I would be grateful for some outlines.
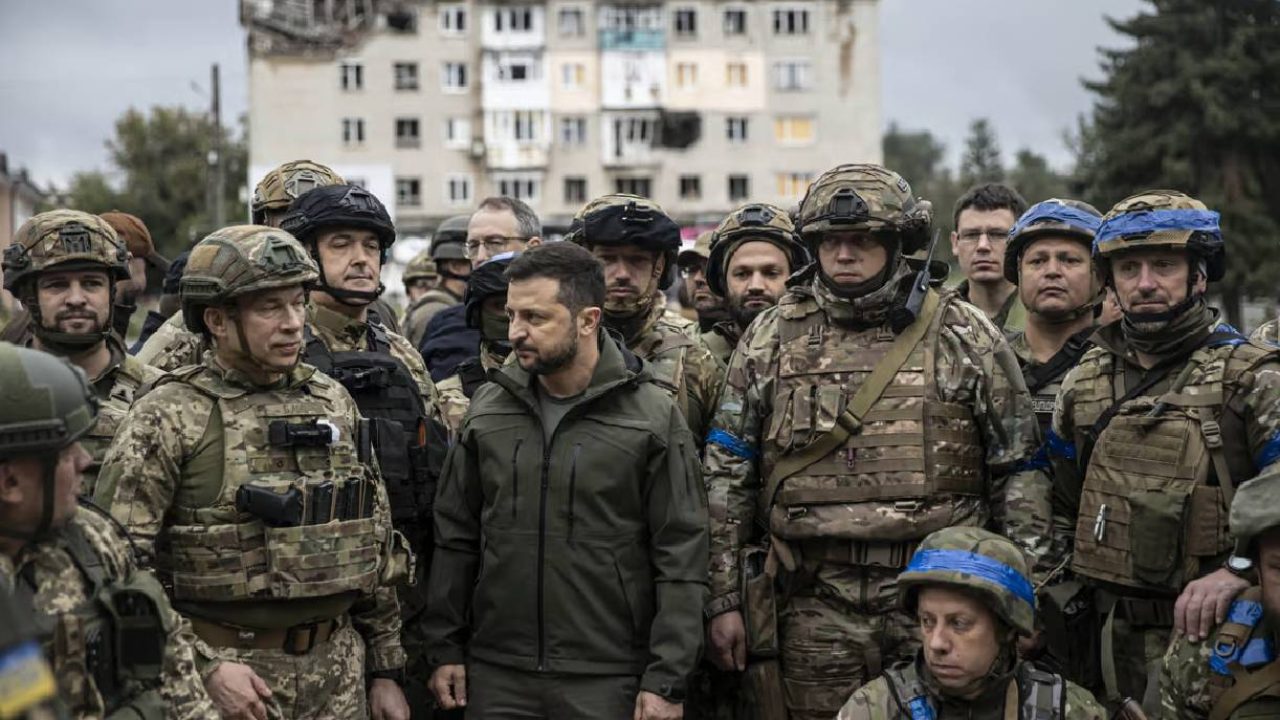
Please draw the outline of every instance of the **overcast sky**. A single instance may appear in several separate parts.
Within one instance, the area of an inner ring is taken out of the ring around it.
[[[0,0],[0,151],[8,153],[11,166],[26,166],[39,183],[63,182],[77,170],[109,167],[104,146],[116,118],[128,108],[172,103],[207,109],[210,63],[222,65],[223,122],[232,122],[246,110],[245,45],[235,0]],[[1016,0],[881,0],[881,29],[883,118],[911,129],[928,129],[944,141],[954,161],[971,119],[986,116],[995,124],[1006,159],[1021,147],[1031,147],[1062,169],[1072,161],[1061,136],[1092,103],[1079,78],[1098,76],[1097,47],[1115,47],[1123,41],[1104,23],[1103,13],[1127,18],[1144,4],[1139,0],[1075,0],[1071,3]]]

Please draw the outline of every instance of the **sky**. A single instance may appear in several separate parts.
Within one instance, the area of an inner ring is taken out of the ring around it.
[[[221,64],[223,123],[233,123],[247,108],[245,35],[238,21],[238,0],[0,0],[0,152],[8,153],[10,167],[26,167],[38,184],[65,183],[77,170],[110,169],[105,144],[118,117],[131,107],[180,104],[196,110],[209,107],[210,64]],[[1070,3],[1017,0],[881,0],[882,116],[886,127],[892,121],[907,129],[927,129],[944,142],[954,165],[970,122],[979,116],[991,119],[1007,161],[1023,146],[1045,155],[1060,170],[1072,163],[1062,135],[1093,102],[1079,80],[1099,77],[1097,47],[1121,47],[1124,41],[1105,24],[1104,13],[1127,18],[1145,4],[1139,0],[1074,0]]]

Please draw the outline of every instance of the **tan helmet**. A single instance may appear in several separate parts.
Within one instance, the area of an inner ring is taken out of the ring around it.
[[[705,263],[709,260],[714,229],[699,233],[692,247],[680,251],[677,258],[677,265],[682,268],[687,268],[699,262]]]
[[[116,280],[128,279],[129,252],[110,224],[98,216],[74,210],[60,209],[38,214],[27,221],[17,231],[10,246],[4,251],[5,288],[19,294],[17,289],[28,279],[56,265],[79,266],[102,266]]]
[[[713,293],[725,297],[727,290],[725,277],[729,260],[734,251],[745,241],[766,241],[778,246],[788,257],[791,273],[795,273],[809,264],[810,256],[799,236],[789,214],[779,207],[761,203],[752,203],[741,207],[729,214],[714,231],[706,275],[708,284]]]
[[[914,196],[908,183],[897,173],[875,164],[845,164],[823,173],[809,188],[801,202],[798,217],[798,230],[812,251],[822,235],[830,231],[846,229],[896,233],[900,240],[902,253],[910,254],[926,247],[932,218],[932,204]]]
[[[1093,243],[1094,257],[1106,261],[1115,255],[1136,248],[1161,247],[1184,248],[1205,263],[1206,280],[1219,281],[1225,273],[1225,246],[1219,223],[1219,214],[1208,209],[1204,203],[1182,192],[1173,190],[1149,190],[1131,196],[1119,202],[1104,216]],[[1109,262],[1102,265],[1109,271]]]
[[[327,166],[308,160],[296,160],[287,162],[268,172],[255,187],[251,208],[252,221],[256,224],[264,224],[267,211],[284,212],[299,197],[314,188],[334,185],[345,184],[345,180],[337,173]]]
[[[310,255],[294,237],[285,231],[265,226],[241,225],[221,229],[204,238],[191,251],[180,284],[180,292],[185,324],[191,331],[201,333],[208,332],[203,320],[203,308],[220,306],[235,298],[255,291],[313,283],[319,276],[318,268]]]
[[[419,280],[436,281],[439,277],[435,261],[432,259],[430,249],[419,252],[407,265],[402,275],[402,281],[406,284]]]

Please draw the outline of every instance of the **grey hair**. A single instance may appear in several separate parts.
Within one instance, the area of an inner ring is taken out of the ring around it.
[[[517,232],[525,238],[541,237],[542,229],[541,221],[528,204],[519,199],[507,196],[491,196],[482,200],[478,206],[477,210],[506,210],[511,212],[517,220]]]

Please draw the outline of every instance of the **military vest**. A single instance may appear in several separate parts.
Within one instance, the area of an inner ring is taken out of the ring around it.
[[[93,460],[83,475],[82,495],[87,498],[93,498],[96,480],[107,451],[117,432],[120,425],[133,403],[135,395],[144,382],[142,366],[130,356],[126,356],[114,373],[111,388],[107,397],[101,399],[98,416],[93,426],[80,440],[82,446]]]
[[[696,419],[689,418],[690,404],[686,379],[688,353],[697,346],[697,341],[686,334],[677,326],[669,322],[664,311],[652,326],[628,349],[634,354],[650,364],[654,382],[672,395],[682,415],[692,424]]]
[[[1062,676],[1043,671],[1028,662],[1020,662],[1010,682],[1016,682],[1019,706],[1016,717],[1020,720],[1066,720],[1066,683]],[[911,720],[935,720],[939,713],[936,700],[925,686],[919,676],[916,665],[917,659],[886,670],[883,676],[889,685],[899,706],[907,710]],[[1006,708],[1005,717],[1011,716]]]
[[[1261,603],[1261,589],[1255,586],[1242,593],[1231,605],[1226,622],[1221,625],[1210,642],[1208,689],[1212,707],[1210,719],[1257,720],[1280,717],[1280,664],[1277,660],[1276,648],[1263,623],[1264,609]]]
[[[166,715],[167,704],[159,693],[164,655],[171,627],[162,610],[164,591],[153,575],[138,572],[125,582],[109,576],[102,558],[89,539],[80,521],[69,523],[61,533],[62,545],[85,584],[85,600],[73,608],[57,608],[55,614],[47,614],[35,605],[38,592],[34,563],[25,565],[14,582],[15,601],[29,610],[45,655],[56,675],[82,672],[92,679],[92,687],[85,687],[83,696],[62,698],[80,713],[107,715],[127,706],[135,712],[129,716],[158,720]],[[81,508],[82,513],[102,513],[94,507]]]
[[[1140,396],[1116,406],[1114,415],[1098,437],[1086,464],[1072,567],[1081,576],[1174,597],[1187,582],[1198,577],[1232,547],[1227,525],[1231,484],[1242,482],[1257,473],[1247,449],[1239,446],[1243,428],[1222,429],[1226,379],[1243,378],[1252,367],[1272,357],[1272,352],[1225,333],[1192,353],[1167,392],[1157,396]],[[1113,355],[1105,352],[1100,362],[1084,363],[1076,384],[1075,420],[1077,429],[1091,427],[1123,393],[1123,373]]]
[[[864,417],[862,427],[830,454],[783,480],[775,498],[761,492],[761,517],[770,515],[773,529],[783,538],[831,537],[873,541],[916,540],[934,529],[913,514],[905,524],[873,512],[870,521],[853,523],[858,527],[835,527],[810,516],[822,505],[919,503],[954,496],[977,496],[985,493],[985,447],[969,405],[943,401],[935,384],[935,358],[939,324],[948,311],[945,299],[924,335]],[[766,467],[771,467],[779,457],[799,451],[833,429],[859,384],[864,381],[893,346],[895,336],[885,327],[854,331],[829,322],[812,297],[783,301],[778,312],[778,366],[771,415],[764,440]]]
[[[201,365],[180,370],[156,383],[181,382],[213,400],[222,432],[223,484],[215,500],[208,507],[171,507],[167,526],[157,539],[157,568],[175,600],[200,601],[317,598],[353,591],[369,593],[378,585],[388,531],[373,517],[378,488],[358,449],[362,431],[344,414],[334,414],[334,409],[349,407],[345,392],[327,378],[317,376],[300,388],[284,390],[252,390],[231,384]]]
[[[722,330],[718,326],[698,335],[701,341],[723,366],[727,366],[736,347],[736,340],[732,340],[728,335],[728,331]]]
[[[1023,376],[1032,399],[1033,407],[1040,429],[1042,438],[1047,437],[1052,425],[1052,420],[1062,382],[1067,372],[1078,363],[1083,356],[1093,345],[1089,338],[1094,331],[1092,327],[1070,337],[1062,348],[1045,363],[1036,365],[1029,364],[1023,365]]]

